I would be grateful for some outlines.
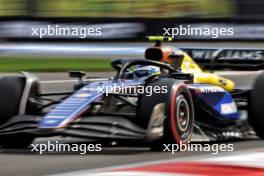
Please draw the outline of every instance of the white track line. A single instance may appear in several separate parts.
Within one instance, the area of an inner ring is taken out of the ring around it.
[[[80,81],[77,80],[47,80],[43,81],[40,81],[41,84],[48,84],[63,83],[76,83]],[[83,80],[86,81],[98,81],[109,80],[106,78],[90,78],[92,79]]]
[[[252,153],[244,153],[240,155],[226,156],[220,156],[220,157],[204,159],[200,160],[201,161],[207,161],[215,163],[220,163],[235,166],[233,165],[240,166],[253,167],[257,167],[264,168],[264,152],[254,152]]]
[[[213,73],[224,76],[228,76],[232,75],[233,76],[248,75],[257,75],[263,72],[262,70],[258,71],[216,71]]]
[[[61,83],[75,83],[79,81],[76,80],[48,80],[44,81],[40,81],[41,84],[48,84]]]
[[[229,160],[232,165],[236,162],[232,162],[228,159],[235,156],[241,162],[242,159],[245,163],[242,165],[246,165],[246,161],[250,158],[251,159],[248,164],[248,166],[252,166],[250,164],[254,162],[254,158],[258,163],[258,160],[264,156],[263,148],[257,148],[255,149],[246,150],[231,152],[224,152],[217,156],[209,154],[203,154],[196,156],[191,156],[179,158],[173,158],[160,160],[152,161],[139,162],[127,164],[99,168],[91,169],[85,169],[83,170],[70,172],[55,174],[47,175],[50,176],[73,176],[71,175],[80,176],[84,176],[88,175],[95,176],[95,175],[100,176],[99,172],[100,173],[109,171],[114,170],[137,167],[146,166],[154,164],[160,164],[170,162],[178,162],[191,161],[216,162],[220,160],[225,161]],[[262,169],[263,165],[261,164],[254,166],[257,167],[261,167]],[[260,158],[256,156],[261,156]]]
[[[147,172],[139,171],[141,172],[133,171],[122,171],[120,172],[116,171],[114,172],[110,172],[96,173],[92,173],[88,175],[91,176],[197,176],[197,174],[193,175],[194,174],[188,174],[178,173],[180,174],[174,173],[164,173],[158,172],[160,173],[154,172]],[[83,174],[85,175],[77,175],[80,176],[87,176],[87,174]]]

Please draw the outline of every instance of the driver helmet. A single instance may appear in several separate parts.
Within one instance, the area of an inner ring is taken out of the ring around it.
[[[148,66],[136,65],[132,71],[133,74],[137,77],[143,77],[151,75],[159,75],[161,72],[160,68],[156,66]]]

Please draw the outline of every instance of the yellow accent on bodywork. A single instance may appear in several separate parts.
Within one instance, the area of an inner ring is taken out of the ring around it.
[[[204,83],[213,85],[221,87],[230,92],[234,91],[235,87],[235,83],[233,81],[223,77],[219,76],[215,74],[206,72],[202,70],[198,64],[186,53],[183,52],[184,56],[184,58],[181,67],[182,72],[187,73],[192,73],[194,76],[194,83]]]
[[[172,37],[164,36],[147,36],[146,39],[147,37],[149,41],[172,41],[173,38]]]
[[[233,91],[235,87],[235,83],[233,81],[223,77],[219,76],[215,74],[203,72],[199,73],[194,73],[194,82],[197,83],[205,83],[218,86],[223,88],[228,91],[231,92]]]

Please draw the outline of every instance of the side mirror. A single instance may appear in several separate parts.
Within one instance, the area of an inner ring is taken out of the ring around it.
[[[180,68],[182,64],[184,56],[183,54],[173,54],[169,55],[169,57],[170,58],[172,62],[171,65],[172,65],[176,68]]]
[[[83,81],[83,77],[87,74],[83,71],[69,71],[69,77],[76,78],[78,78],[81,83]]]

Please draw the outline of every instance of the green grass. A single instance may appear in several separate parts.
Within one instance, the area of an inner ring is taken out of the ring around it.
[[[16,58],[12,57],[8,58],[4,57],[0,57],[0,72],[16,72],[21,71],[42,72],[57,72],[73,70],[81,70],[94,72],[97,71],[108,71],[112,70],[111,66],[110,65],[111,60],[107,59],[96,59],[74,58],[22,58]]]

